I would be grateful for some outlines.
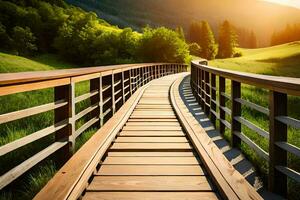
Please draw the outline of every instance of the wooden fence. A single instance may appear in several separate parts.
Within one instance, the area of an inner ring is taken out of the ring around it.
[[[0,125],[49,111],[54,111],[54,124],[48,127],[6,144],[0,147],[0,157],[12,152],[49,135],[55,134],[55,142],[38,153],[8,171],[0,177],[0,190],[6,186],[36,165],[56,152],[60,161],[63,162],[67,161],[74,152],[75,148],[76,140],[81,134],[92,126],[99,128],[119,109],[131,96],[137,89],[152,80],[167,75],[187,71],[187,66],[182,64],[175,64],[158,63],[154,64],[138,64],[74,69],[66,70],[59,70],[44,72],[28,72],[22,73],[0,74],[0,96],[50,88],[54,88],[54,102],[8,113],[0,115]],[[90,90],[88,93],[75,97],[75,84],[84,81],[90,81]],[[78,113],[75,112],[77,104],[90,98],[90,106]],[[76,130],[74,123],[88,114],[92,116],[92,118]]]
[[[204,112],[208,115],[216,127],[216,120],[219,120],[219,125],[220,133],[224,134],[226,127],[231,131],[231,143],[233,147],[240,147],[241,141],[245,143],[257,153],[262,158],[269,162],[268,186],[270,191],[286,196],[287,194],[287,177],[288,177],[300,182],[300,173],[288,167],[287,158],[287,154],[290,153],[300,158],[300,148],[293,145],[287,142],[287,134],[288,126],[299,129],[300,127],[300,121],[296,119],[289,117],[287,113],[287,109],[288,95],[300,96],[300,79],[296,78],[278,77],[238,72],[237,71],[225,70],[207,66],[207,61],[192,61],[191,68],[191,84],[193,92],[198,102],[204,108]],[[263,107],[241,98],[241,84],[245,84],[269,90],[269,108]],[[264,114],[269,117],[269,133],[243,117],[242,116],[242,106],[245,106]],[[265,151],[255,143],[242,132],[242,125],[248,128],[263,137],[269,140],[269,152]],[[226,94],[226,79],[231,81],[231,95]],[[225,106],[227,101],[231,101],[231,109]],[[226,120],[226,115],[230,116],[231,120],[230,122]],[[218,86],[216,85],[218,77]]]

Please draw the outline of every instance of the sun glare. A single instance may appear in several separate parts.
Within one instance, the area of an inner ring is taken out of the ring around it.
[[[273,2],[271,3],[276,3],[289,6],[295,7],[300,9],[300,1],[298,0],[265,0],[263,1]]]

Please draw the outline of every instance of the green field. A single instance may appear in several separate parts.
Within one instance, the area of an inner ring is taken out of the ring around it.
[[[267,48],[253,49],[240,49],[243,55],[243,56],[239,58],[223,59],[217,59],[209,62],[209,65],[226,69],[230,69],[240,71],[270,75],[296,77],[300,77],[300,41],[296,42]]]
[[[222,59],[217,59],[209,62],[210,66],[239,71],[269,75],[279,76],[300,77],[300,42],[295,42],[291,43],[267,48],[255,49],[240,49],[244,56],[238,58]],[[262,106],[268,107],[269,92],[266,90],[243,84],[242,85],[242,98]],[[242,116],[253,123],[267,131],[269,128],[269,122],[267,116],[244,106],[242,108]],[[262,159],[252,150],[245,144],[242,144],[241,148],[249,159],[253,162],[256,167],[260,172],[265,182],[267,181],[266,175],[268,172],[268,163]],[[288,98],[288,115],[296,119],[300,119],[300,97],[290,96]],[[244,126],[242,126],[242,131],[252,140],[267,152],[268,152],[268,140],[260,136],[256,133]],[[300,147],[300,130],[289,127],[288,132],[288,141],[294,145]],[[290,154],[288,156],[288,166],[300,172],[300,159]],[[289,180],[289,188],[294,188],[289,190],[291,199],[299,199],[299,195],[297,195],[297,191],[300,189],[300,185],[295,183],[293,180]],[[226,93],[230,94],[230,81],[227,80]],[[227,130],[225,136],[229,141],[231,136],[229,130]],[[227,102],[227,107],[231,108],[231,102]],[[231,120],[229,116],[227,116],[227,121]]]
[[[54,174],[58,168],[52,157],[50,157],[11,184],[4,190],[0,192],[0,199],[32,199],[35,194],[41,189]],[[61,61],[61,59],[54,55],[48,54],[38,56],[30,59],[3,53],[0,53],[0,73],[9,72],[34,71],[41,71],[59,69],[73,68],[77,66]],[[13,122],[0,125],[1,134],[0,135],[0,146],[21,138],[34,132],[47,127],[53,124],[53,111],[40,114]],[[6,113],[43,104],[53,102],[53,89],[45,89],[37,91],[27,92],[5,96],[0,97],[0,114]],[[54,141],[54,135],[51,135],[5,155],[0,158],[1,167],[0,174],[2,174],[30,157],[49,145]],[[86,141],[91,137],[95,130],[89,129],[80,136],[76,142],[76,148],[78,149]],[[76,84],[76,96],[88,92],[89,88],[89,84],[87,82]],[[77,112],[89,106],[88,100],[77,105],[76,110]],[[81,119],[76,124],[77,128],[86,122],[88,119]]]

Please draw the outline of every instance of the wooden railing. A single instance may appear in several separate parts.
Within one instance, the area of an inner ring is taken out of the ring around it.
[[[204,108],[204,112],[209,116],[213,124],[216,126],[216,120],[219,121],[220,134],[225,134],[225,128],[231,131],[231,143],[233,147],[240,147],[242,141],[255,151],[260,157],[269,162],[268,183],[269,190],[275,193],[285,196],[287,195],[287,177],[291,178],[300,183],[300,173],[288,167],[287,154],[290,153],[300,158],[300,148],[293,145],[287,142],[287,138],[288,126],[299,129],[300,127],[300,121],[288,116],[287,109],[288,95],[300,96],[300,78],[277,77],[253,74],[221,69],[207,66],[206,60],[192,62],[191,67],[191,84],[193,92],[199,104]],[[266,108],[241,98],[241,84],[245,84],[269,90],[269,108]],[[242,105],[255,110],[269,117],[269,133],[243,117],[242,116]],[[266,152],[242,132],[242,126],[246,127],[263,137],[269,140],[269,152]],[[231,95],[226,94],[226,79],[231,81]],[[225,106],[227,101],[231,101],[231,109]],[[231,121],[226,121],[226,114],[230,117]],[[217,84],[217,76],[218,78],[218,87]]]
[[[167,75],[187,71],[187,66],[182,64],[172,64],[160,63],[158,64],[140,64],[98,67],[51,71],[45,72],[35,72],[0,74],[0,96],[10,95],[18,93],[49,88],[54,88],[54,102],[8,113],[0,115],[0,124],[6,123],[42,113],[50,111],[54,111],[54,124],[48,127],[6,144],[0,147],[0,157],[5,156],[7,154],[47,136],[55,134],[55,142],[38,153],[8,171],[0,177],[0,190],[6,186],[43,160],[56,152],[57,156],[58,162],[64,162],[68,160],[75,150],[76,139],[85,131],[92,126],[100,128],[124,104],[137,89],[152,80]],[[79,96],[75,96],[75,84],[84,81],[90,81],[90,92]],[[90,99],[89,107],[77,113],[75,111],[78,103]],[[76,130],[75,126],[75,122],[87,115],[90,115],[89,120]]]

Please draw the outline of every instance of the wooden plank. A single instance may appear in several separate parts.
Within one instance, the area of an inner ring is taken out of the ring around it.
[[[172,175],[183,176],[183,175],[188,176],[197,176],[204,175],[204,173],[201,167],[200,166],[190,165],[156,165],[150,164],[152,165],[102,165],[99,171],[94,175],[104,175],[125,176],[142,175],[147,176],[145,175],[157,176],[168,175],[168,176]]]
[[[189,141],[185,138],[187,137],[118,137],[115,142],[118,143],[186,143]]]
[[[150,125],[165,126],[180,126],[180,123],[175,121],[173,122],[159,122],[161,121],[154,122],[144,121],[146,122],[141,121],[139,122],[128,122],[127,121],[126,126],[134,126],[147,125],[145,126]]]
[[[154,119],[156,118],[152,119],[141,119],[135,118],[137,119],[128,119],[128,122],[178,122],[178,120],[176,119]]]
[[[141,131],[145,130],[160,131],[180,131],[183,129],[179,126],[126,126],[122,129],[125,131]]]
[[[122,136],[137,137],[135,136],[144,137],[178,137],[185,136],[184,132],[180,131],[123,131],[118,135]]]
[[[142,119],[140,118],[145,119],[176,119],[176,116],[174,115],[167,116],[155,115],[131,115],[130,118],[133,119]]]
[[[171,192],[173,193],[167,192],[87,192],[83,198],[83,200],[112,200],[110,199],[119,200],[151,200],[165,200],[169,199],[176,200],[197,200],[195,199],[202,200],[215,200],[219,199],[215,194],[214,192]]]
[[[155,156],[162,157],[188,157],[195,156],[193,152],[108,152],[108,156],[113,157],[157,157]]]
[[[107,157],[102,164],[103,165],[150,165],[199,165],[199,164],[198,160],[194,157]]]
[[[192,148],[189,144],[185,143],[114,143],[110,150],[141,150],[139,151],[148,150],[163,150],[167,151],[182,150],[191,150]]]
[[[96,176],[91,183],[87,188],[87,191],[198,191],[196,192],[203,191],[213,191],[205,176]]]

